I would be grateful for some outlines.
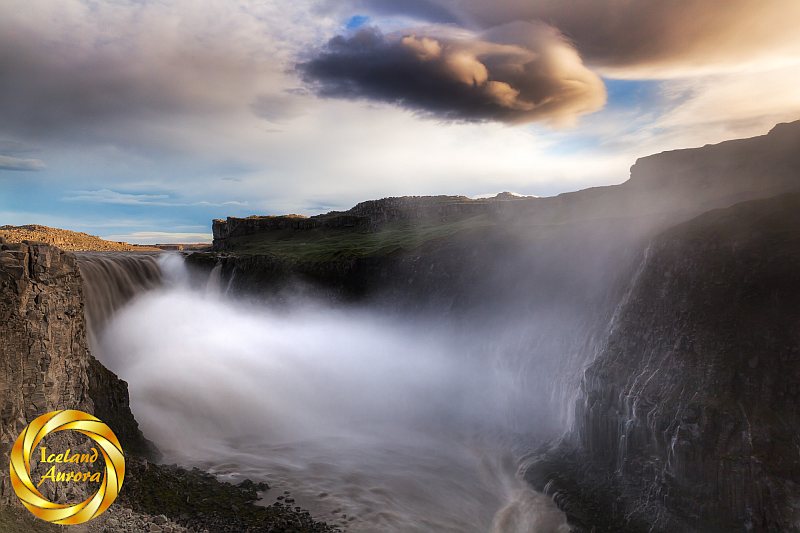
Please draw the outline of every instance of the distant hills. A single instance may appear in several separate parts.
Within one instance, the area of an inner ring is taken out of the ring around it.
[[[334,257],[366,257],[413,249],[428,241],[491,227],[501,230],[530,231],[534,228],[551,228],[568,224],[596,224],[602,221],[628,219],[630,224],[645,224],[665,228],[709,210],[728,206],[744,201],[769,197],[800,189],[800,122],[777,124],[767,135],[695,148],[670,151],[641,158],[632,166],[630,179],[619,185],[595,187],[550,197],[523,197],[504,192],[492,198],[473,199],[463,196],[408,196],[365,201],[346,211],[335,211],[310,217],[298,215],[235,217],[213,221],[213,246],[216,251],[251,255],[267,254],[294,260],[324,261]]]
[[[138,245],[121,242],[108,241],[94,235],[40,225],[30,225],[16,226],[6,225],[0,227],[0,237],[10,242],[34,241],[53,245],[67,251],[161,251],[159,247]]]

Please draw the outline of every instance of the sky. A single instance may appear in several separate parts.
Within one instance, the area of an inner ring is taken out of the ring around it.
[[[209,240],[212,218],[293,213],[309,215],[348,208],[360,201],[390,196],[439,194],[484,195],[505,191],[542,196],[625,181],[637,156],[763,134],[777,123],[800,119],[800,3],[796,0],[570,0],[296,0],[292,1],[180,0],[6,0],[0,4],[0,224],[43,224],[138,243],[201,242]]]

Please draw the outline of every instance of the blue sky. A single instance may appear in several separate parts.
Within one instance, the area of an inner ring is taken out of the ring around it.
[[[777,122],[800,119],[799,3],[781,0],[765,4],[733,0],[740,8],[723,17],[706,2],[687,0],[683,14],[639,0],[618,13],[614,3],[578,1],[567,11],[550,2],[502,0],[492,5],[475,0],[394,2],[386,0],[208,3],[173,0],[160,3],[11,0],[0,8],[0,224],[46,224],[132,242],[195,242],[209,239],[211,219],[255,214],[314,213],[347,208],[364,199],[413,194],[491,194],[506,190],[539,196],[624,181],[637,156],[765,133]],[[678,33],[671,31],[689,12],[693,17]]]
[[[355,30],[360,28],[369,23],[371,17],[364,15],[360,15],[356,14],[349,18],[345,24],[345,29],[350,30]]]

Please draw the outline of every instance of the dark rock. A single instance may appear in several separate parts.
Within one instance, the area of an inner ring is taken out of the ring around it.
[[[133,458],[129,463],[125,489],[120,495],[119,502],[139,513],[163,515],[175,522],[196,531],[207,530],[217,532],[288,532],[302,533],[330,532],[338,530],[315,521],[307,511],[276,505],[265,507],[253,505],[253,499],[248,489],[218,481],[215,477],[197,470],[186,470],[176,466],[152,464],[142,459]]]
[[[800,457],[796,452],[800,436],[800,402],[795,389],[800,375],[800,245],[800,193],[746,203],[708,213],[664,233],[652,245],[643,268],[600,355],[586,371],[576,412],[576,430],[569,440],[533,461],[526,478],[541,489],[548,488],[577,525],[597,531],[796,531],[795,501],[800,493]]]
[[[0,436],[3,442],[13,442],[24,425],[48,411],[69,408],[97,414],[123,439],[123,446],[134,445],[138,430],[133,419],[126,402],[117,405],[117,417],[113,420],[99,406],[110,397],[124,395],[127,401],[127,385],[109,372],[103,383],[92,383],[93,368],[101,367],[89,352],[83,309],[83,292],[80,274],[74,256],[55,247],[33,242],[16,243],[0,253],[0,360],[3,369],[0,373],[0,396],[3,400],[3,409],[0,421]],[[0,471],[0,503],[16,502],[11,492],[7,468]],[[75,485],[60,494],[60,498],[85,497],[87,486]],[[65,448],[78,446],[77,435],[65,433],[56,437]],[[8,462],[7,449],[4,448],[0,461]]]

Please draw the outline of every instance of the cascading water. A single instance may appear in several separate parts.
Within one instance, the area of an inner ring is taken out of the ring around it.
[[[167,461],[204,468],[226,479],[266,480],[273,488],[264,494],[265,505],[289,490],[296,504],[310,510],[319,519],[345,526],[348,531],[427,532],[435,531],[508,533],[568,531],[565,519],[549,498],[533,491],[517,478],[519,458],[536,438],[523,412],[535,401],[520,385],[520,368],[499,355],[485,356],[475,339],[465,337],[443,322],[384,316],[370,309],[341,308],[300,300],[278,308],[235,300],[224,295],[218,271],[203,281],[192,280],[180,256],[81,256],[81,268],[87,288],[87,316],[91,316],[93,350],[101,361],[129,382],[132,408],[145,434],[159,445]]]
[[[82,277],[85,281],[83,289],[85,301],[86,318],[90,332],[101,332],[107,320],[119,309],[140,293],[160,285],[162,277],[157,253],[127,253],[85,252],[76,254]]]

